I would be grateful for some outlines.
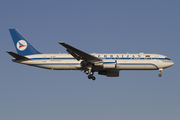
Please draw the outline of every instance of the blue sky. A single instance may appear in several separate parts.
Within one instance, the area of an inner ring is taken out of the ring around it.
[[[139,0],[135,1],[131,0],[93,0],[89,1],[85,0],[68,0],[64,1],[58,0],[45,1],[41,0],[1,0],[0,3],[0,45],[1,65],[0,74],[0,120],[48,120],[50,119],[55,120],[59,119],[64,120],[103,120],[108,120],[110,119],[117,120],[121,119],[126,120],[171,120],[179,120],[180,116],[180,84],[179,67],[180,52],[179,44],[180,22],[179,6],[180,2],[176,0],[171,1],[167,0],[162,1],[158,0],[145,1]],[[97,79],[96,81],[89,80],[84,72],[76,71],[53,71],[39,68],[31,67],[11,62],[12,57],[8,55],[5,51],[16,51],[8,30],[10,28],[17,28],[29,42],[39,51],[43,53],[66,53],[66,49],[57,43],[63,41],[84,51],[90,53],[137,53],[141,52],[148,53],[156,53],[165,55],[171,58],[176,63],[172,67],[165,69],[161,78],[158,77],[158,71],[121,71],[119,77],[115,78],[110,78],[103,76],[95,75]]]

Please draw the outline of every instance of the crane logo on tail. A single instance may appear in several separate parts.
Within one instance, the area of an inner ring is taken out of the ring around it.
[[[16,45],[18,50],[22,51],[26,49],[27,47],[27,42],[23,40],[20,40],[16,43],[18,44]]]

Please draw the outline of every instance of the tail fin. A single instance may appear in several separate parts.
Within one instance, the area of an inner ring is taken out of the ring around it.
[[[35,54],[42,54],[36,50],[22,35],[15,29],[9,29],[10,33],[14,43],[16,49],[18,54],[22,55],[23,56]]]

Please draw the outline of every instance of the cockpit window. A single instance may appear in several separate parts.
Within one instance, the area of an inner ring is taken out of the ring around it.
[[[170,60],[170,58],[166,57],[165,56],[165,60]]]

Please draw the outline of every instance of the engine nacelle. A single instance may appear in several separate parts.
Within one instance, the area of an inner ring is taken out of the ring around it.
[[[116,68],[117,62],[116,60],[103,60],[103,68],[106,69],[112,69]]]
[[[101,75],[106,75],[108,77],[119,77],[119,71],[117,70],[109,70],[107,71],[99,71],[98,74]]]

